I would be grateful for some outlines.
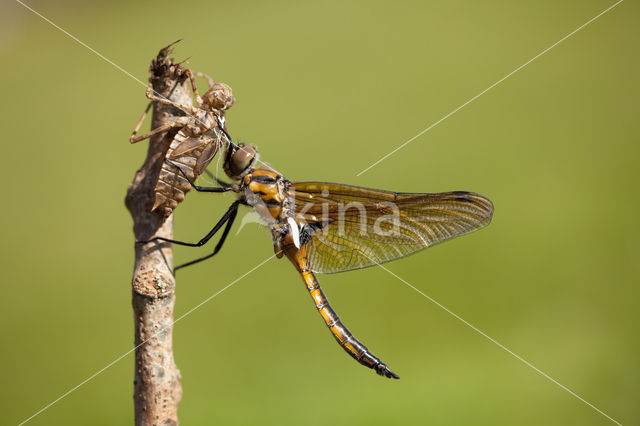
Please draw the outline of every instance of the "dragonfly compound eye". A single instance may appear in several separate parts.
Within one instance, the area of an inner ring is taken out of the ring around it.
[[[231,145],[229,148],[230,152],[226,155],[227,160],[224,165],[225,171],[230,178],[234,179],[238,179],[247,173],[253,164],[257,154],[256,147],[240,144],[237,146]]]

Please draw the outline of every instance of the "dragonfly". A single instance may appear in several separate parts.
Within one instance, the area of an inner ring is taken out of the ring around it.
[[[258,157],[257,147],[233,143],[229,137],[222,167],[232,183],[216,180],[218,186],[208,187],[198,186],[183,173],[196,191],[218,193],[231,191],[237,194],[237,198],[222,217],[206,235],[196,243],[192,243],[157,237],[140,243],[163,242],[198,248],[206,243],[224,226],[220,239],[212,253],[176,267],[174,271],[213,257],[221,250],[241,205],[253,208],[270,229],[275,253],[278,258],[287,257],[302,279],[321,317],[340,346],[359,363],[388,378],[399,379],[398,375],[376,356],[349,331],[332,308],[316,277],[316,273],[336,273],[374,266],[404,257],[438,243],[479,229],[490,223],[494,207],[487,197],[473,192],[459,191],[436,193],[409,193],[380,190],[329,182],[293,182],[271,169],[255,167]]]

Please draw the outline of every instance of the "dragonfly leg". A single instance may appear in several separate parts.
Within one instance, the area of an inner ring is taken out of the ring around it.
[[[188,180],[190,184],[196,191],[201,192],[209,192],[218,193],[230,191],[234,189],[233,185],[228,184],[227,186],[217,187],[211,187],[199,186],[194,183],[187,175],[178,164],[168,159],[165,159],[166,162],[177,168],[184,178]]]
[[[232,184],[219,179],[211,172],[209,170],[205,170],[205,172],[209,177],[217,182],[220,186],[225,187],[230,187],[233,185]]]
[[[160,132],[158,131],[153,131],[141,136],[135,136],[140,129],[140,128],[153,104],[153,102],[149,102],[142,115],[135,127],[130,138],[130,143],[135,143],[148,138]],[[176,81],[170,91],[168,97],[172,95],[177,86],[178,82]],[[185,124],[180,124],[179,126],[183,126]],[[177,125],[170,127],[178,127]]]
[[[350,331],[346,328],[330,305],[319,284],[313,272],[306,268],[301,268],[300,273],[305,284],[319,312],[335,338],[344,350],[361,364],[376,371],[377,374],[390,378],[399,379],[399,376],[390,370],[387,365],[374,355],[360,342],[354,337]]]
[[[197,86],[195,80],[194,72],[190,69],[186,69],[186,73],[190,81],[190,84],[193,92],[196,99],[196,103],[198,107],[202,107],[203,101],[198,91]]]
[[[200,262],[208,259],[214,256],[219,252],[223,245],[234,222],[237,215],[237,206],[228,219],[225,228],[221,237],[213,252],[208,255],[194,260],[177,266],[174,269],[174,276],[177,270]]]
[[[130,139],[130,143],[134,143],[144,139],[147,137],[140,138],[136,138],[136,135],[145,119],[152,105],[152,102],[149,102],[142,115],[131,134]]]
[[[153,88],[150,83],[147,89],[146,94],[147,98],[153,101],[157,102],[177,108],[192,116],[195,116],[197,112],[197,109],[190,105],[183,104],[175,102],[160,96],[154,94]]]
[[[201,72],[196,71],[192,71],[193,75],[206,79],[209,87],[209,89],[213,87],[215,83],[214,82],[213,78],[206,74]]]
[[[209,233],[196,243],[190,243],[166,238],[162,237],[155,237],[149,240],[145,241],[137,241],[136,244],[144,244],[161,241],[184,246],[193,247],[199,247],[207,243],[232,216],[235,217],[240,201],[238,200],[231,205],[227,211]]]
[[[208,84],[208,88],[211,89],[215,84],[213,79],[208,75],[201,72],[195,71],[186,68],[186,72],[189,78],[193,93],[196,98],[196,100],[198,107],[202,107],[203,101],[198,91],[197,86],[195,81],[195,77],[201,77],[206,79]]]
[[[172,122],[156,128],[145,134],[138,136],[137,137],[137,133],[148,112],[148,107],[143,114],[143,115],[133,131],[130,137],[130,143],[135,143],[140,141],[151,137],[155,135],[169,130],[176,127],[182,127],[188,122],[184,117],[180,117]]]

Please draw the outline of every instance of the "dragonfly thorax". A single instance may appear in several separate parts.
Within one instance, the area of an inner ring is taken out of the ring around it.
[[[289,194],[290,181],[277,173],[266,169],[251,169],[242,180],[240,191],[244,202],[253,208],[270,229],[277,254],[282,255],[281,248],[285,245],[291,244],[300,246],[299,227],[294,219],[295,205]]]
[[[289,180],[270,170],[262,169],[253,169],[243,177],[241,188],[243,197],[247,204],[253,207],[262,217],[269,224],[275,221],[286,220],[290,215],[287,202],[287,193],[289,185]]]

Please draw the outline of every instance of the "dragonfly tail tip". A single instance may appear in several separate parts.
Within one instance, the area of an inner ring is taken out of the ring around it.
[[[389,367],[382,363],[379,363],[375,368],[376,372],[380,375],[388,378],[399,379],[401,378],[395,373],[388,368]]]

